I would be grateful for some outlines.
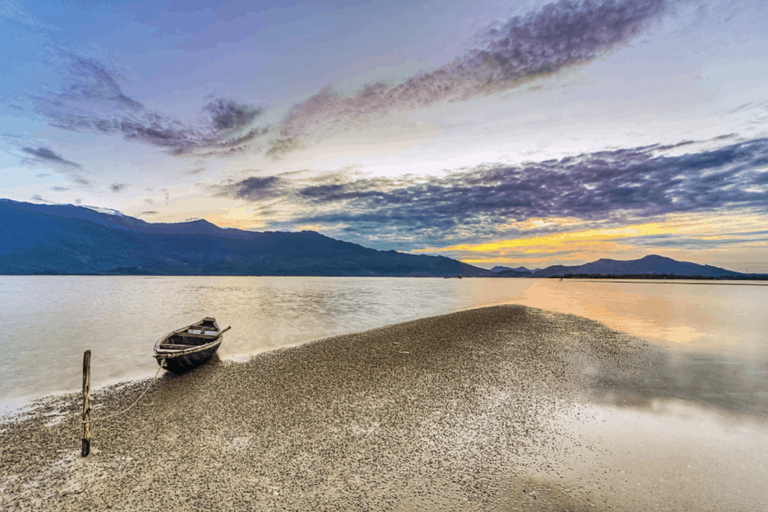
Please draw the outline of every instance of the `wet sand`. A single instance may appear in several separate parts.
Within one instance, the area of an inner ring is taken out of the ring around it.
[[[767,510],[762,484],[768,481],[768,429],[761,409],[743,405],[729,411],[727,400],[704,401],[704,394],[676,385],[666,351],[587,319],[518,306],[497,306],[430,318],[261,354],[244,363],[214,361],[183,376],[164,374],[129,414],[95,425],[91,456],[80,458],[79,396],[73,395],[40,399],[32,411],[0,423],[0,509],[6,510],[526,510]],[[147,380],[94,391],[95,418],[125,408],[143,391]]]

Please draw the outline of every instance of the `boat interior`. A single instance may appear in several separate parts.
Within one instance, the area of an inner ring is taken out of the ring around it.
[[[220,334],[218,327],[214,319],[207,318],[202,321],[195,324],[187,328],[183,331],[172,334],[160,344],[159,348],[165,349],[176,350],[186,349],[191,347],[204,345],[218,338]]]

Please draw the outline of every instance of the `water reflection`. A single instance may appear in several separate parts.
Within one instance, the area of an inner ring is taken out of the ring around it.
[[[768,429],[763,418],[759,419],[734,415],[716,408],[710,408],[688,401],[657,398],[646,402],[643,408],[596,405],[583,407],[578,421],[564,419],[564,428],[577,433],[581,446],[559,463],[566,466],[560,473],[564,487],[587,489],[593,502],[617,503],[620,510],[634,511],[659,510],[734,510],[755,511],[768,509],[768,496],[765,492],[765,483],[768,479],[768,466],[764,463],[768,450]]]
[[[679,343],[690,344],[690,350],[711,352],[721,354],[727,352],[747,360],[764,359],[768,350],[768,341],[761,327],[761,315],[768,296],[768,287],[745,285],[722,286],[714,283],[680,282],[673,283],[657,282],[614,282],[566,281],[554,283],[549,280],[532,280],[536,283],[527,290],[522,304],[578,315],[598,320],[613,328],[674,349],[686,348],[672,346]]]
[[[627,407],[658,412],[659,400],[683,400],[690,404],[714,408],[725,414],[745,414],[768,417],[768,372],[758,366],[746,364],[743,360],[708,353],[674,352],[650,348],[646,352],[642,361],[637,362],[642,371],[629,371],[608,361],[591,365],[596,369],[592,374],[590,383],[596,402],[622,408]]]

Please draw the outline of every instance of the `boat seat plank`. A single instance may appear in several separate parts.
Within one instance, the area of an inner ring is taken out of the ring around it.
[[[219,337],[219,333],[214,334],[216,335],[200,334],[195,334],[184,332],[180,332],[182,333],[177,333],[175,334],[176,336],[187,337],[195,338],[214,339]]]
[[[162,349],[179,350],[183,350],[191,348],[195,348],[203,345],[178,344],[161,344],[159,348]]]

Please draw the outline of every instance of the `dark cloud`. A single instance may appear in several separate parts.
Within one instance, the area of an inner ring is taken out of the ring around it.
[[[21,151],[31,156],[29,158],[35,161],[46,164],[53,164],[76,169],[80,169],[81,165],[65,159],[50,149],[43,147],[34,148],[26,147],[22,147]]]
[[[63,84],[59,89],[34,98],[37,111],[46,117],[53,126],[75,131],[116,134],[130,140],[136,140],[168,149],[171,154],[185,154],[198,150],[212,152],[240,147],[266,132],[251,126],[255,119],[261,115],[263,109],[224,98],[215,99],[204,106],[198,120],[193,123],[186,123],[147,108],[141,103],[127,96],[122,89],[119,76],[97,60],[68,55],[66,59],[69,63],[65,72]]]
[[[224,131],[238,129],[248,125],[263,112],[260,108],[254,108],[248,105],[243,104],[239,104],[231,100],[220,98],[211,102],[204,107],[203,112],[210,117],[211,124],[217,131]]]
[[[217,193],[220,195],[228,195],[236,198],[255,201],[275,197],[280,195],[285,192],[286,181],[282,178],[277,176],[270,176],[266,177],[251,177],[235,182],[228,182],[217,187]]]
[[[139,215],[155,215],[159,213],[159,212],[152,210],[148,210],[150,211],[144,211]]]
[[[527,15],[514,17],[481,35],[478,47],[435,71],[418,74],[397,85],[389,85],[381,82],[369,84],[354,95],[339,95],[329,86],[302,103],[295,106],[283,121],[280,130],[281,138],[274,142],[269,154],[278,156],[301,145],[300,139],[313,139],[344,131],[367,120],[385,116],[392,111],[416,109],[443,102],[464,100],[517,87],[526,80],[556,73],[565,68],[590,62],[599,56],[626,43],[659,17],[667,8],[668,0],[560,0]]]
[[[110,186],[111,191],[117,193],[121,192],[127,188],[129,184],[121,183],[115,183]]]
[[[632,244],[640,247],[689,248],[705,249],[712,248],[721,248],[745,243],[745,241],[750,242],[763,242],[768,241],[768,236],[763,232],[757,231],[753,232],[740,233],[736,236],[730,237],[719,237],[712,239],[693,238],[679,235],[659,236],[648,236],[638,237],[632,240]]]
[[[762,138],[680,155],[664,154],[682,145],[656,145],[591,153],[559,159],[511,166],[485,167],[468,171],[451,173],[444,177],[390,179],[357,177],[346,182],[334,174],[325,182],[290,181],[284,178],[251,178],[226,185],[227,192],[234,197],[255,201],[279,192],[303,207],[309,206],[316,212],[291,220],[293,224],[311,223],[373,235],[441,239],[458,239],[467,233],[476,239],[500,235],[499,226],[538,217],[572,217],[586,222],[612,220],[624,223],[678,213],[710,211],[726,208],[746,208],[768,211],[768,139]],[[514,235],[521,232],[508,227],[503,234]]]

